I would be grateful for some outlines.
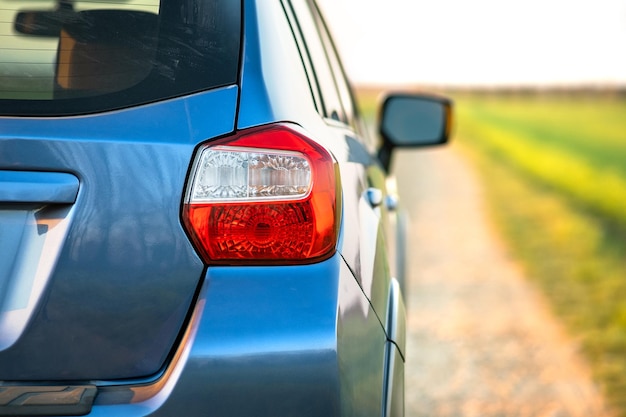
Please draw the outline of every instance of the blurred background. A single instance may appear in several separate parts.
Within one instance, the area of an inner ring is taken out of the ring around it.
[[[626,0],[538,0],[512,1],[318,0],[357,92],[363,114],[374,124],[380,91],[397,89],[433,92],[455,100],[456,126],[452,145],[445,150],[397,155],[394,165],[401,193],[413,221],[409,310],[428,317],[420,305],[444,303],[442,295],[447,290],[458,309],[468,296],[467,287],[477,287],[499,272],[475,273],[477,278],[454,289],[439,288],[440,282],[423,268],[437,256],[429,245],[442,233],[468,229],[469,235],[460,235],[447,242],[446,265],[456,262],[466,271],[498,264],[476,249],[482,241],[466,224],[474,217],[451,212],[439,220],[443,223],[431,228],[434,215],[425,222],[423,208],[439,197],[437,212],[446,212],[446,203],[465,208],[473,204],[482,210],[488,235],[493,231],[503,256],[515,265],[523,279],[538,291],[548,313],[564,328],[567,350],[579,354],[600,399],[589,399],[597,405],[559,405],[558,392],[570,390],[573,403],[588,395],[587,389],[561,379],[551,379],[555,369],[523,364],[522,358],[532,359],[549,339],[512,343],[520,347],[514,360],[540,380],[537,387],[529,389],[518,371],[504,370],[490,376],[511,382],[484,392],[484,372],[477,369],[498,363],[499,350],[471,360],[462,384],[450,377],[458,370],[442,363],[468,362],[453,352],[443,358],[441,352],[453,346],[467,346],[476,351],[503,340],[473,336],[475,342],[443,340],[440,330],[433,332],[439,343],[429,347],[423,319],[413,318],[414,354],[425,360],[411,362],[425,378],[407,376],[409,415],[466,416],[473,415],[626,416],[626,52]],[[510,316],[514,327],[527,313],[522,310],[511,313],[517,292],[508,290],[493,296],[504,310],[477,309],[477,315],[487,318]],[[459,191],[463,196],[446,194],[466,177],[475,175],[479,190]],[[441,152],[454,154],[470,171],[461,170]],[[441,307],[435,326],[450,325],[440,318],[451,312]],[[520,398],[518,408],[494,403]],[[438,287],[434,301],[419,295]],[[465,260],[454,257],[463,247],[469,248]],[[530,327],[507,331],[529,335]],[[524,395],[531,391],[542,397],[537,401]],[[484,324],[478,320],[471,323],[476,329]],[[560,367],[577,361],[569,357]],[[437,392],[424,395],[427,386]],[[419,257],[422,252],[430,252],[430,258]],[[446,223],[457,224],[452,231]],[[466,203],[476,197],[479,203]]]
[[[626,3],[622,0],[599,0],[594,2],[579,0],[535,0],[519,1],[477,0],[472,1],[454,0],[424,1],[402,0],[319,0],[331,27],[351,78],[356,84],[420,84],[432,86],[560,86],[609,87],[626,85],[626,56],[623,52],[626,38]]]

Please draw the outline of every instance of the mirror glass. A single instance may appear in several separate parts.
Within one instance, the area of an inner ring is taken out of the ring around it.
[[[446,104],[440,100],[433,98],[421,96],[390,96],[385,103],[383,111],[383,117],[381,125],[381,131],[384,137],[396,146],[415,146],[436,144],[445,142],[447,118]]]

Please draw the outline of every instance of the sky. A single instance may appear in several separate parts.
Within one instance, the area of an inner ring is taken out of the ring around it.
[[[449,86],[522,86],[549,85],[572,86],[626,86],[626,0],[351,0],[318,0],[342,56],[348,75],[357,84],[415,84]]]

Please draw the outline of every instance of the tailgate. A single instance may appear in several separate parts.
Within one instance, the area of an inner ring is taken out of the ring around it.
[[[204,268],[180,225],[180,206],[191,157],[198,142],[233,131],[237,89],[230,87],[186,98],[100,115],[50,119],[0,118],[0,381],[108,380],[145,377],[156,373],[164,366],[184,325]]]

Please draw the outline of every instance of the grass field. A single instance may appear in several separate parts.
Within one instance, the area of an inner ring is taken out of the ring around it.
[[[573,93],[547,94],[457,94],[451,96],[455,99],[456,127],[455,141],[478,169],[484,184],[491,217],[528,276],[543,290],[556,314],[562,319],[590,362],[595,378],[617,415],[626,417],[626,98],[622,95]],[[375,105],[372,92],[360,93],[365,117],[373,117]]]
[[[457,96],[457,140],[479,169],[485,184],[493,218],[513,252],[524,266],[528,276],[537,282],[552,303],[553,308],[580,343],[592,366],[596,378],[618,415],[626,416],[626,100],[616,96],[579,94],[575,95]]]

